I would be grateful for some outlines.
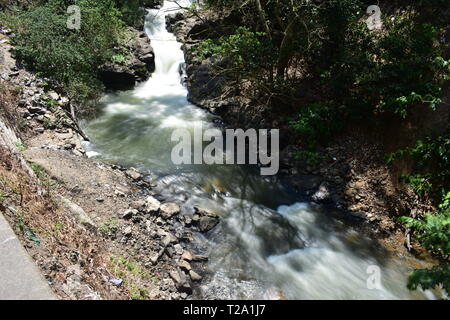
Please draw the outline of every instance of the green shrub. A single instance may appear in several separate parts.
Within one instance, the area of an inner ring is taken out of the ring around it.
[[[273,64],[273,49],[263,32],[254,32],[246,27],[242,26],[237,28],[234,34],[216,39],[207,39],[197,46],[196,49],[200,54],[200,59],[205,59],[212,56],[213,57],[221,59],[225,62],[215,66],[219,68],[219,72],[228,76],[236,80],[247,79],[251,79],[255,81],[262,80],[261,77]]]
[[[333,109],[327,106],[316,103],[307,106],[301,109],[299,113],[298,118],[290,121],[290,127],[296,131],[300,136],[304,138],[304,143],[308,149],[314,149],[320,141],[328,138],[343,125],[337,120],[336,114]]]
[[[416,173],[402,177],[403,180],[411,184],[417,193],[421,195],[431,192],[438,197],[442,197],[449,188],[450,180],[450,133],[434,138],[429,137],[425,139],[417,141],[414,147],[405,148],[387,156],[388,163],[393,163],[391,162],[400,157],[407,156],[411,157],[415,162],[415,169]]]
[[[81,28],[72,30],[66,27],[68,18],[67,7],[72,1],[50,0],[43,4],[31,6],[27,9],[16,9],[2,14],[2,19],[16,32],[12,38],[16,57],[24,62],[28,68],[65,85],[70,96],[78,100],[86,100],[93,97],[97,91],[102,87],[97,78],[97,68],[103,64],[112,60],[125,37],[126,32],[125,25],[121,19],[121,13],[114,6],[113,0],[81,0],[77,2],[81,12]]]
[[[450,191],[445,196],[440,206],[440,211],[436,214],[427,214],[420,218],[402,217],[400,220],[417,233],[417,238],[424,247],[441,259],[441,264],[430,269],[422,269],[416,270],[409,276],[408,288],[415,291],[420,285],[424,290],[434,288],[441,285],[445,289],[448,295],[450,291],[450,265],[448,262],[450,251]]]

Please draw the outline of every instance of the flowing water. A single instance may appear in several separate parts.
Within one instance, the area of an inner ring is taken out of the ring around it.
[[[222,217],[220,225],[206,236],[196,235],[196,249],[210,256],[205,279],[194,294],[199,298],[250,299],[270,299],[282,296],[289,299],[391,299],[434,298],[431,292],[409,292],[406,288],[406,276],[411,270],[399,259],[386,259],[387,254],[375,248],[372,241],[359,234],[348,224],[338,219],[328,210],[304,201],[300,196],[273,178],[265,178],[242,166],[210,166],[206,165],[176,166],[172,164],[170,157],[173,144],[170,139],[174,129],[179,128],[214,127],[215,117],[188,103],[186,88],[181,84],[180,67],[184,60],[181,44],[165,29],[165,15],[177,10],[177,5],[166,0],[161,10],[150,10],[146,19],[146,31],[151,39],[156,57],[156,71],[148,81],[137,86],[134,90],[107,95],[102,101],[103,107],[99,116],[85,125],[85,129],[93,141],[87,146],[89,156],[150,171],[156,175],[157,191],[169,199],[182,203],[182,209],[185,214],[190,214],[194,205],[207,208],[219,213]],[[375,288],[370,287],[371,279],[380,267],[381,287]],[[189,5],[189,1],[180,1],[184,5]]]

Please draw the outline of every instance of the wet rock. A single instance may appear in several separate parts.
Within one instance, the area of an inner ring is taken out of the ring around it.
[[[126,175],[135,181],[141,180],[142,176],[136,169],[132,168],[129,168],[125,173]]]
[[[219,220],[220,219],[216,218],[206,216],[200,218],[198,225],[199,230],[204,233],[209,231],[213,229],[219,222]]]
[[[200,232],[207,232],[213,229],[219,222],[219,218],[217,214],[209,210],[203,208],[197,207],[195,207],[196,215],[194,215],[193,221],[197,222],[198,226]]]
[[[178,204],[170,202],[169,202],[161,205],[160,209],[160,213],[161,215],[164,219],[168,219],[177,214],[180,212],[180,208]]]
[[[214,212],[210,210],[204,208],[198,207],[194,207],[194,209],[197,215],[202,216],[206,216],[218,218],[218,215]]]
[[[290,177],[289,178],[289,182],[298,190],[302,192],[308,192],[306,191],[316,190],[320,185],[323,179],[322,177],[314,175],[302,175],[298,174]]]
[[[99,72],[99,78],[103,83],[107,89],[115,90],[127,90],[132,89],[135,85],[136,81],[136,77],[132,71],[125,69],[127,68],[108,64],[108,65],[103,66]]]
[[[201,281],[202,279],[202,278],[199,274],[192,270],[189,270],[189,275],[192,281]]]

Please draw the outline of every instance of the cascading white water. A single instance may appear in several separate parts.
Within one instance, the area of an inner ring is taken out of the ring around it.
[[[173,144],[169,139],[174,128],[193,128],[202,124],[212,126],[212,116],[187,102],[187,89],[181,83],[179,68],[184,59],[180,43],[165,29],[165,15],[173,12],[179,5],[166,0],[160,10],[149,10],[146,22],[146,31],[151,39],[156,58],[156,70],[149,80],[130,91],[109,95],[104,98],[104,106],[101,116],[87,124],[86,131],[93,141],[88,147],[91,154],[107,160],[148,169],[161,175],[157,190],[165,196],[183,204],[183,209],[189,212],[195,204],[212,209],[222,215],[222,223],[206,237],[197,234],[198,246],[210,254],[209,275],[205,278],[197,293],[199,298],[274,298],[281,294],[289,299],[389,299],[426,298],[422,292],[410,293],[406,288],[406,276],[410,269],[371,248],[369,240],[364,238],[347,225],[330,217],[328,213],[304,203],[296,203],[298,196],[286,191],[281,184],[265,180],[237,166],[209,166],[205,165],[182,167],[172,165],[170,155]],[[373,265],[381,267],[381,288],[376,290],[367,287],[368,267]],[[181,5],[188,6],[191,1],[179,1]]]

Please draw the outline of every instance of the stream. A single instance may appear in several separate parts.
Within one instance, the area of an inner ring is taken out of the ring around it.
[[[175,142],[170,142],[173,129],[184,128],[192,131],[197,127],[212,128],[219,119],[187,101],[187,90],[182,84],[179,70],[184,58],[180,43],[165,29],[165,15],[172,13],[177,9],[177,5],[166,0],[160,10],[149,10],[146,20],[146,30],[155,53],[156,70],[150,79],[131,90],[106,95],[101,101],[102,107],[99,116],[83,125],[92,142],[86,145],[89,156],[99,159],[152,172],[155,176],[156,184],[155,191],[172,201],[182,204],[182,211],[187,214],[193,213],[193,206],[199,206],[221,214],[221,223],[207,235],[195,234],[195,250],[210,257],[203,282],[195,290],[193,297],[201,299],[434,299],[432,292],[411,292],[406,288],[407,276],[412,268],[400,258],[387,258],[387,253],[375,247],[374,242],[355,231],[350,224],[335,218],[328,209],[311,203],[274,177],[264,177],[250,167],[234,165],[191,165],[175,166],[171,160],[171,152]],[[378,271],[380,275],[380,284],[374,287],[369,284],[372,275]],[[189,6],[189,1],[180,1],[184,5]]]

